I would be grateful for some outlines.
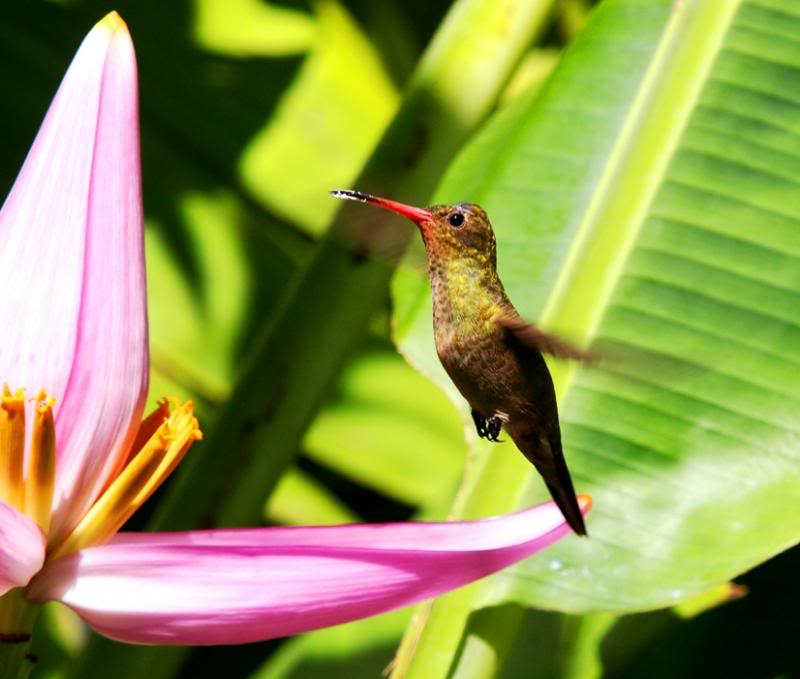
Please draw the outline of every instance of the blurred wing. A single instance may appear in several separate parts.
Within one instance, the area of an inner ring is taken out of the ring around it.
[[[538,353],[549,354],[557,358],[578,360],[592,362],[595,358],[591,353],[580,350],[554,335],[549,334],[523,319],[514,308],[507,308],[497,317],[496,322],[502,327],[508,330],[515,340]]]

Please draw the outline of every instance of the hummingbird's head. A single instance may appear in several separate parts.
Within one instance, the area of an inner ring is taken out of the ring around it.
[[[394,201],[355,191],[345,190],[335,190],[330,193],[335,197],[368,203],[407,217],[416,223],[422,235],[429,257],[437,259],[468,258],[474,259],[480,264],[496,265],[496,246],[495,237],[486,212],[478,205],[470,203],[461,203],[450,205],[436,205],[425,208],[418,208]]]

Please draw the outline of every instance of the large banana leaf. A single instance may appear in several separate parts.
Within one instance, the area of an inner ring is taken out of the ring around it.
[[[473,199],[489,210],[497,234],[501,277],[521,313],[579,342],[594,342],[607,357],[597,368],[554,365],[567,458],[578,490],[594,496],[588,539],[571,538],[493,581],[476,595],[481,603],[509,598],[537,606],[573,612],[641,610],[669,605],[730,578],[797,542],[800,537],[800,94],[800,10],[795,3],[772,0],[675,3],[634,0],[608,0],[596,12],[540,97],[502,113],[458,158],[437,194],[437,202]],[[505,449],[480,447],[479,477],[469,480],[462,512],[500,511],[543,494],[541,481],[524,468],[521,456],[508,444]],[[405,353],[451,390],[433,355],[426,280],[407,270],[396,284],[398,338]],[[505,485],[490,487],[489,477],[505,479]]]

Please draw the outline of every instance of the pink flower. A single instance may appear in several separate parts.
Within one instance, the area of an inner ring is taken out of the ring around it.
[[[0,404],[0,613],[8,596],[37,603],[56,599],[73,608],[89,625],[109,637],[135,643],[184,644],[241,643],[291,634],[379,613],[445,592],[523,559],[569,532],[557,508],[550,504],[502,517],[477,522],[248,529],[154,534],[115,534],[128,518],[167,477],[200,434],[191,403],[164,402],[142,422],[148,375],[147,329],[135,55],[125,23],[112,12],[89,33],[70,67],[0,215],[0,268],[4,293],[0,297],[0,379],[19,391],[4,390]],[[26,401],[23,390],[38,397]]]

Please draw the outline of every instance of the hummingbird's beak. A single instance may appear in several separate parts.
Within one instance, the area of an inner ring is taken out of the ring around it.
[[[332,196],[339,198],[371,204],[407,217],[420,226],[424,222],[434,219],[432,213],[427,210],[411,206],[391,200],[352,190],[330,190]]]

